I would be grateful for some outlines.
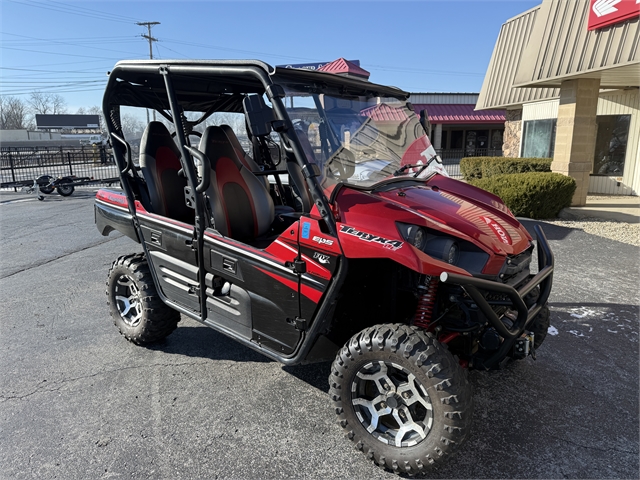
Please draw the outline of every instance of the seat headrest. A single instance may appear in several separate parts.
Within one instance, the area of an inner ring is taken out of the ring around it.
[[[229,158],[237,165],[238,169],[242,168],[242,163],[238,157],[239,154],[225,131],[225,129],[219,126],[208,126],[205,130],[200,141],[199,148],[210,160],[213,168],[218,158],[225,157]]]
[[[261,95],[246,95],[243,100],[243,106],[249,130],[252,136],[257,137],[269,135],[272,129],[271,124],[274,118],[272,110],[265,103]]]
[[[156,121],[152,121],[147,126],[140,141],[140,153],[149,154],[153,156],[158,149],[163,146],[171,148],[180,158],[180,152],[171,135],[167,128],[163,123]]]

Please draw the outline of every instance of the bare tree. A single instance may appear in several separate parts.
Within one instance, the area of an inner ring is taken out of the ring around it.
[[[44,93],[39,91],[35,91],[30,94],[28,104],[33,114],[61,114],[66,113],[66,101],[61,95],[53,93]]]
[[[5,129],[9,130],[16,129],[26,129],[28,121],[28,108],[24,101],[17,97],[4,97],[0,96],[0,129]]]
[[[100,127],[101,132],[106,133],[106,122],[101,107],[95,105],[91,107],[89,107],[86,111],[86,113],[88,114],[99,115]]]
[[[86,114],[85,108],[81,107],[77,109],[76,114],[78,115],[82,115]]]
[[[230,126],[237,135],[246,135],[246,128],[245,117],[243,113],[223,112],[216,112],[205,121],[205,126],[214,125],[221,125],[225,124]]]
[[[51,97],[52,113],[55,114],[63,114],[67,112],[66,105],[66,100],[61,95],[57,94],[51,94],[50,99]]]
[[[138,138],[141,136],[144,129],[144,123],[138,118],[135,115],[128,113],[121,115],[121,123],[123,132],[125,137],[134,138]]]

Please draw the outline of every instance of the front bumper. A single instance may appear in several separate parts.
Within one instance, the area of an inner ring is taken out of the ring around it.
[[[546,304],[551,291],[554,266],[554,257],[542,228],[538,225],[534,226],[537,238],[538,262],[538,273],[517,290],[509,285],[474,277],[445,272],[440,275],[440,282],[448,284],[459,285],[473,300],[481,311],[504,340],[499,350],[482,364],[487,368],[491,368],[507,355],[516,339],[522,335],[532,321]],[[511,328],[507,327],[489,304],[481,291],[492,293],[507,295],[518,314]],[[535,303],[528,308],[523,299],[539,285],[540,293]]]

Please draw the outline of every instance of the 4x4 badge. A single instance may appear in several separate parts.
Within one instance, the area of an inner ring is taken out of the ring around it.
[[[373,242],[381,244],[386,248],[394,251],[398,249],[402,246],[404,242],[396,240],[391,240],[375,235],[357,230],[354,228],[346,225],[342,225],[340,231],[347,234],[355,236],[365,241],[369,242]]]
[[[322,254],[318,252],[314,252],[313,257],[313,258],[318,260],[321,264],[329,264],[330,262],[330,256],[323,254]]]

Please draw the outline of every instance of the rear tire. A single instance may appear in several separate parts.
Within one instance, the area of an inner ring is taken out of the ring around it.
[[[411,475],[426,471],[451,456],[468,437],[470,431],[473,407],[472,390],[465,373],[448,350],[431,335],[415,327],[399,324],[385,324],[366,329],[352,337],[335,358],[329,380],[332,403],[348,438],[370,459],[385,468]]]
[[[137,344],[147,344],[161,341],[174,331],[180,319],[180,313],[165,304],[158,295],[148,264],[143,254],[131,254],[120,257],[113,263],[108,275],[106,292],[112,317],[121,334],[128,340]]]

